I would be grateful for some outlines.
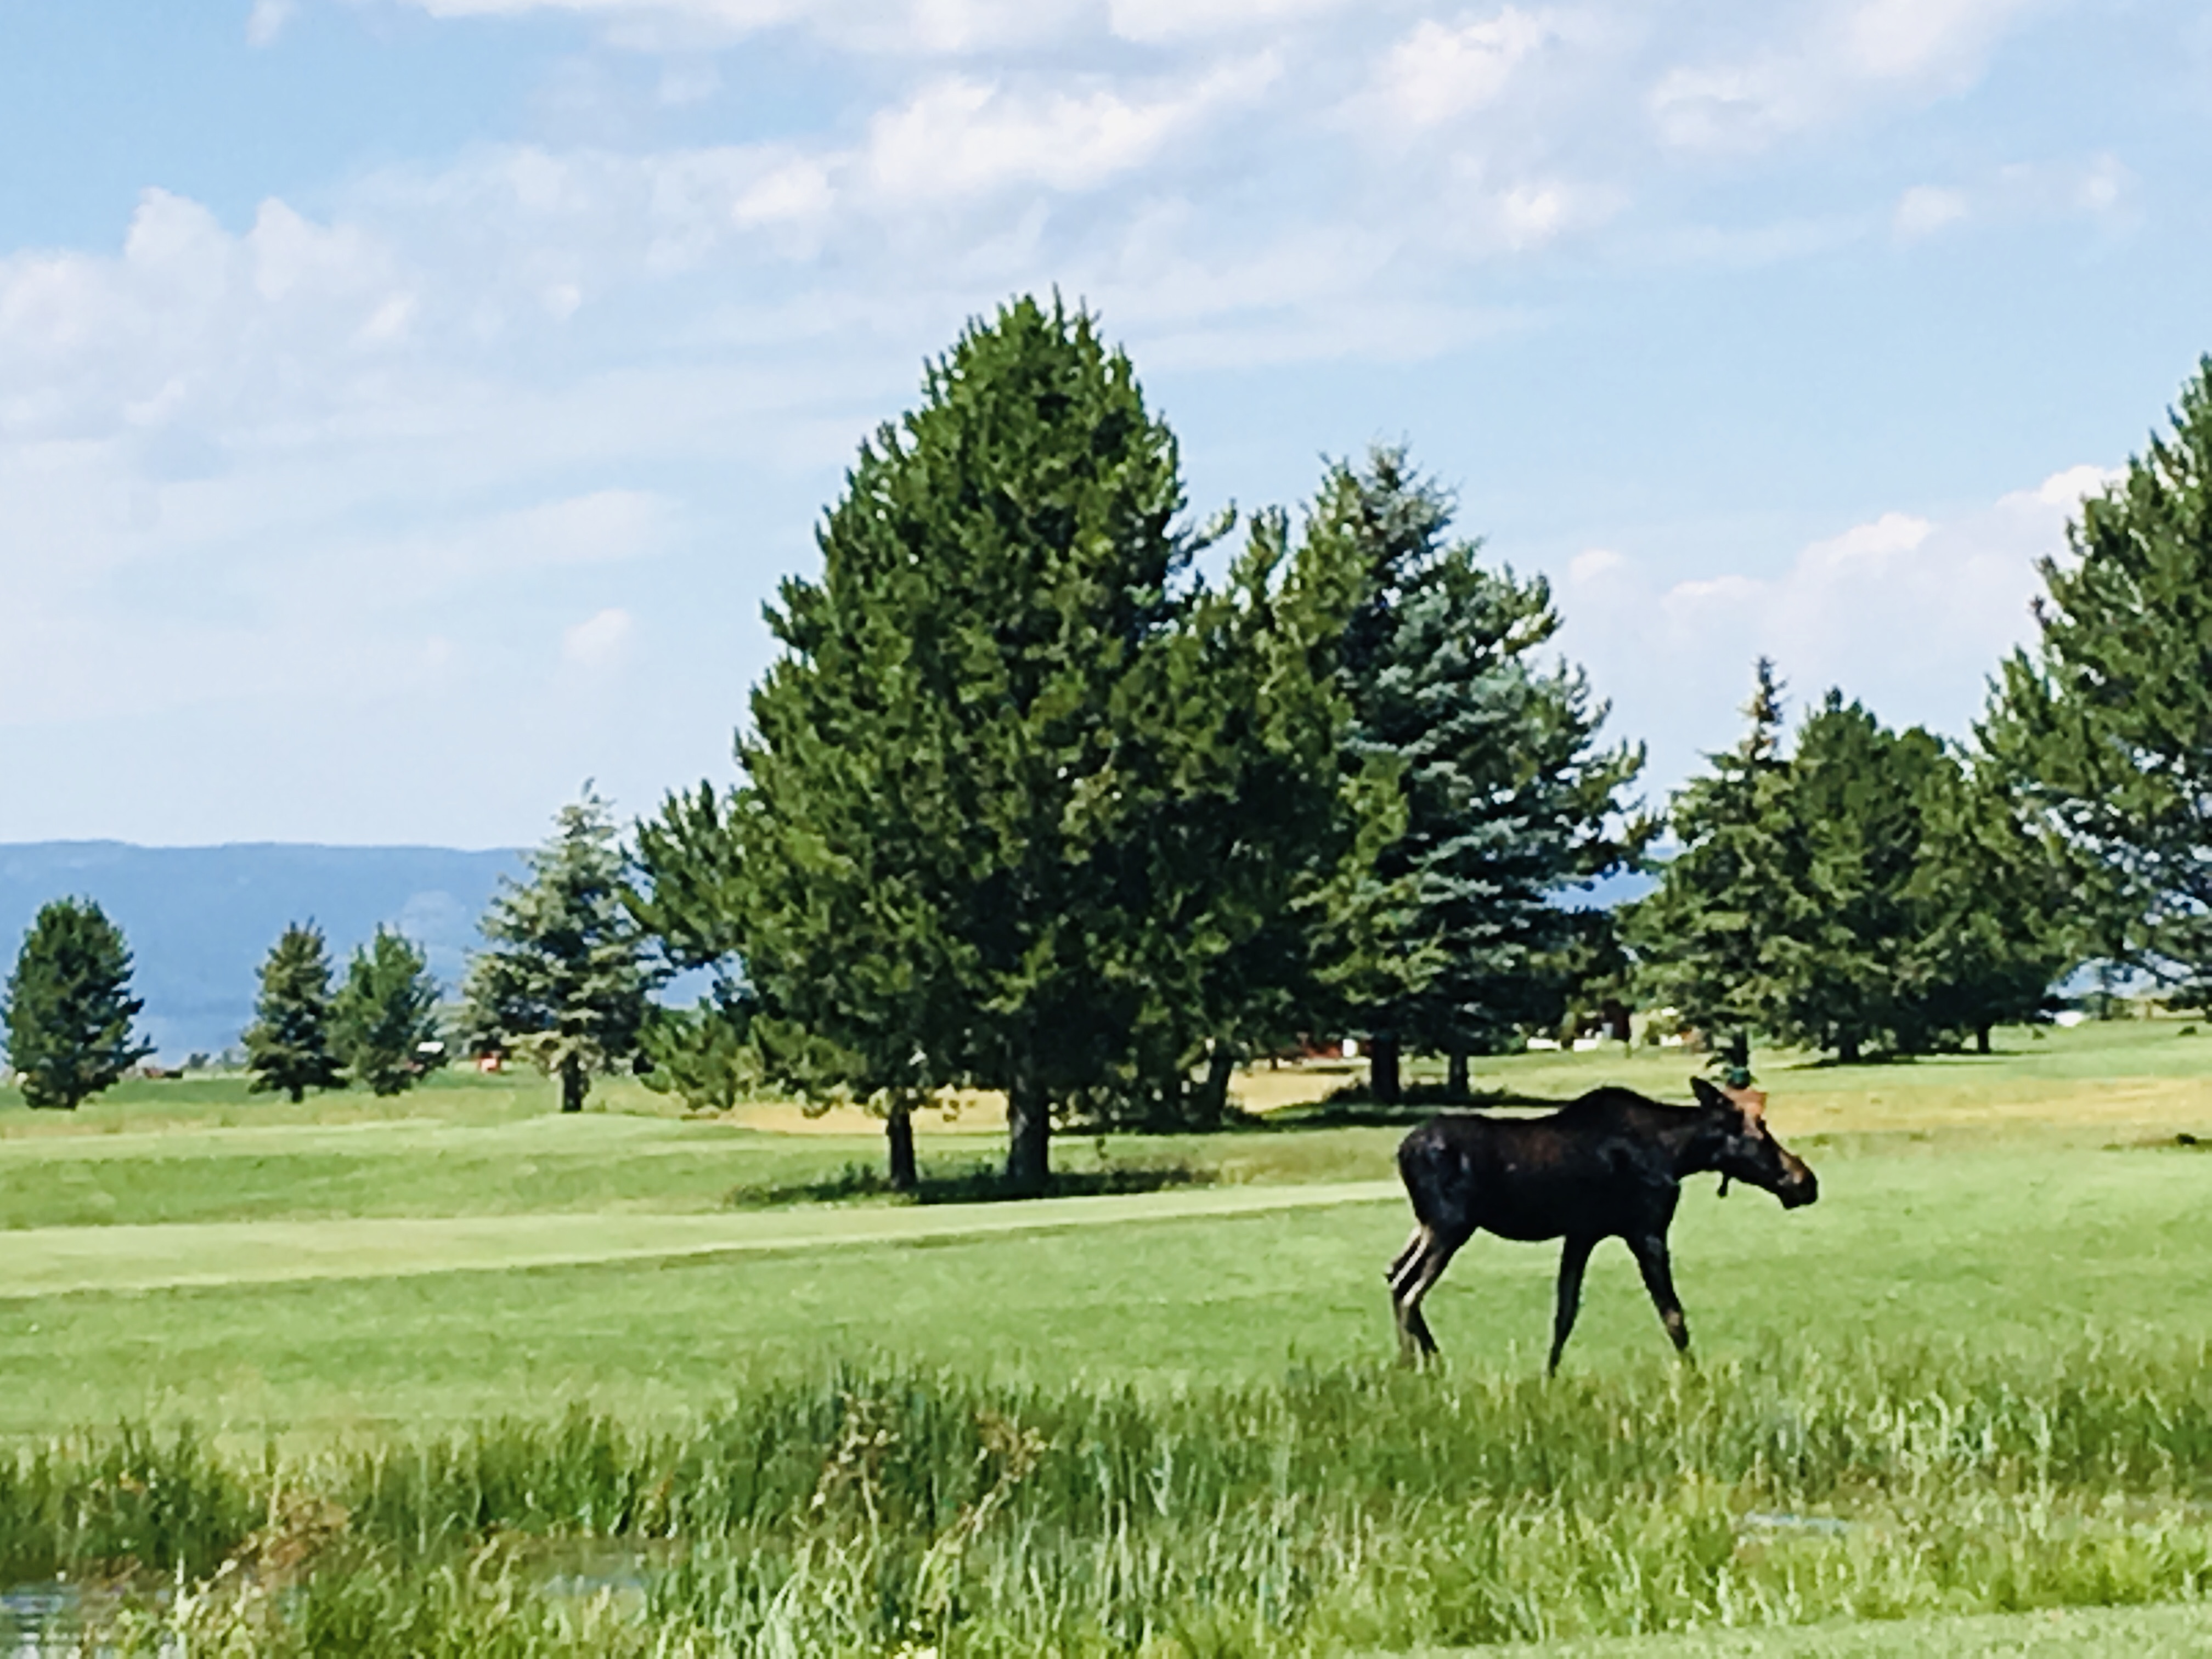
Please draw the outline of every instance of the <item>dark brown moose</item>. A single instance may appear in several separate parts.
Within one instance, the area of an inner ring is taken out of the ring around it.
[[[1694,1107],[1666,1105],[1621,1087],[1600,1087],[1545,1117],[1519,1120],[1467,1112],[1437,1117],[1408,1134],[1399,1148],[1400,1168],[1419,1225],[1387,1273],[1403,1353],[1408,1361],[1436,1354],[1436,1346],[1419,1305],[1461,1247],[1479,1230],[1520,1242],[1564,1238],[1553,1338],[1547,1369],[1554,1373],[1576,1320],[1588,1258],[1600,1240],[1620,1237],[1636,1257],[1648,1291],[1676,1348],[1687,1354],[1688,1329],[1672,1282],[1667,1236],[1685,1176],[1717,1170],[1723,1196],[1732,1179],[1765,1188],[1791,1209],[1815,1201],[1818,1184],[1812,1170],[1776,1140],[1765,1122],[1763,1092],[1723,1089],[1693,1078]]]

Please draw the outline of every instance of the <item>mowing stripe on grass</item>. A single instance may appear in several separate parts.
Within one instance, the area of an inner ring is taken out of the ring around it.
[[[571,1265],[617,1260],[904,1243],[1081,1226],[1254,1214],[1287,1209],[1399,1200],[1398,1182],[1370,1181],[1293,1186],[1221,1188],[997,1203],[890,1208],[823,1208],[724,1215],[538,1214],[453,1218],[206,1223],[33,1229],[0,1234],[0,1300],[88,1291],[106,1291],[307,1279],[379,1278],[456,1271]]]

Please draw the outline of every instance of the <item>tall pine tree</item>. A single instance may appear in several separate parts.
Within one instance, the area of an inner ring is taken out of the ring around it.
[[[131,957],[123,935],[94,900],[65,898],[42,906],[26,936],[6,986],[5,1011],[9,1060],[29,1106],[70,1109],[109,1086],[153,1051],[151,1045],[134,1039],[131,1028],[143,1002],[130,995]]]
[[[2212,801],[2212,356],[2184,389],[2168,426],[2109,490],[2086,501],[2067,535],[2073,558],[2040,562],[2048,595],[2037,605],[2038,641],[2007,659],[1981,732],[1983,744],[2021,793],[2034,824],[2069,861],[2078,929],[2087,949],[2142,967],[2198,1004],[2212,1000],[2212,857],[2208,857],[2207,801]]]
[[[559,1081],[562,1112],[581,1111],[593,1076],[624,1069],[635,1054],[652,982],[640,934],[625,902],[628,869],[610,807],[586,783],[581,799],[560,809],[553,836],[529,857],[526,881],[504,880],[480,925],[487,947],[472,959],[465,990],[465,1023],[476,1053],[517,1053]]]
[[[380,1097],[396,1096],[410,1088],[421,1072],[441,1055],[437,1014],[440,988],[422,951],[398,932],[380,926],[369,945],[357,948],[349,961],[347,977],[332,1002],[332,1032],[335,1052],[351,1076]]]
[[[324,935],[312,922],[290,924],[272,947],[261,969],[255,1020],[242,1036],[254,1091],[283,1091],[295,1104],[303,1100],[306,1090],[343,1088],[346,1083],[343,1070],[331,1048],[331,967]]]
[[[1403,448],[1375,448],[1363,468],[1332,467],[1314,510],[1320,532],[1355,548],[1364,569],[1364,593],[1343,635],[1341,672],[1352,708],[1347,753],[1361,763],[1388,761],[1402,798],[1402,829],[1379,851],[1370,884],[1384,957],[1376,965],[1374,1082],[1379,1097],[1393,1098],[1400,1043],[1447,1055],[1452,1090],[1465,1094],[1469,1054],[1493,1051],[1515,1028],[1555,1019],[1564,987],[1540,966],[1565,949],[1573,923],[1556,901],[1564,890],[1635,858],[1648,834],[1626,797],[1644,763],[1640,745],[1597,746],[1606,713],[1578,668],[1541,657],[1561,626],[1547,584],[1481,562],[1479,543],[1449,538],[1450,497],[1411,469]]]
[[[1770,659],[1758,661],[1746,735],[1734,750],[1709,757],[1710,770],[1680,790],[1670,805],[1669,822],[1677,850],[1662,865],[1656,890],[1627,909],[1624,933],[1639,959],[1639,980],[1649,1001],[1674,1007],[1686,1022],[1706,1033],[1721,1064],[1747,1081],[1753,1033],[1775,1023],[1788,988],[1789,939],[1802,917],[1801,855],[1791,816],[1790,768],[1783,751],[1783,689]]]
[[[893,1119],[933,1089],[960,1083],[1005,1091],[1009,1104],[1008,1180],[1024,1190],[1047,1182],[1052,1116],[1173,1063],[1201,1025],[1227,1026],[1237,961],[1279,914],[1292,876],[1260,849],[1275,835],[1256,805],[1273,788],[1334,795],[1328,690],[1312,685],[1306,601],[1237,617],[1190,576],[1198,537],[1176,527],[1184,499],[1173,434],[1147,409],[1127,359],[1103,343],[1091,317],[1024,298],[971,329],[927,374],[921,406],[866,444],[821,530],[821,579],[787,582],[770,623],[785,649],[755,695],[738,823],[750,979],[761,1000],[763,1051],[800,1057],[815,1085],[892,1102]],[[1243,635],[1278,629],[1279,702],[1227,696],[1214,679]],[[1238,581],[1274,592],[1265,545]],[[1224,860],[1242,829],[1257,836],[1246,864]]]

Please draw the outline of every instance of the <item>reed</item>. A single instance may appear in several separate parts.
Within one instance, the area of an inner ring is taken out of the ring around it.
[[[240,1653],[828,1654],[1277,1656],[1385,1650],[1554,1637],[2195,1599],[2212,1576],[2212,1374],[2197,1346],[1992,1356],[1960,1346],[1766,1356],[1741,1364],[1571,1380],[1349,1369],[1231,1388],[1020,1387],[887,1367],[750,1387],[688,1426],[639,1431],[605,1414],[489,1423],[457,1436],[368,1443],[292,1462],[222,1462],[188,1435],[58,1441],[0,1461],[0,1547],[14,1575],[138,1561],[198,1586],[164,1616],[191,1624],[202,1646]],[[599,1543],[623,1570],[582,1589],[562,1577],[562,1550]]]

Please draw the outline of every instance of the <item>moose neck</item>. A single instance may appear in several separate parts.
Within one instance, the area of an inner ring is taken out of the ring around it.
[[[1718,1170],[1718,1157],[1728,1139],[1728,1127],[1713,1121],[1710,1114],[1699,1112],[1695,1121],[1685,1124],[1670,1140],[1669,1149],[1673,1155],[1674,1172],[1678,1180],[1696,1174]]]

